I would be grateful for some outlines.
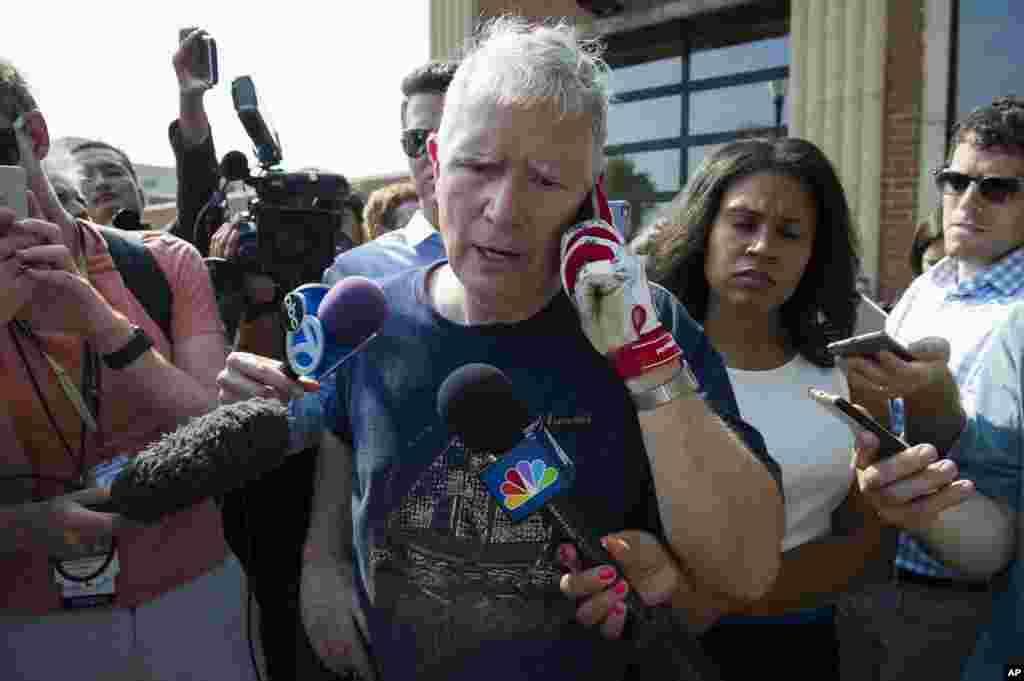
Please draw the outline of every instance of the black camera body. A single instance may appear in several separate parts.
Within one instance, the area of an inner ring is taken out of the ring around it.
[[[332,263],[340,245],[346,250],[351,244],[338,244],[338,238],[343,222],[343,200],[351,190],[344,176],[310,171],[288,173],[276,171],[246,180],[256,191],[256,197],[250,201],[248,210],[239,217],[239,249],[233,261],[243,271],[268,275],[287,290],[306,282],[319,280],[324,270]]]

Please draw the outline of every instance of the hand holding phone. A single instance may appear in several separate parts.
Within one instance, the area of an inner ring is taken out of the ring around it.
[[[893,433],[866,414],[856,408],[844,398],[815,388],[809,388],[808,393],[811,398],[834,416],[847,424],[855,436],[861,431],[866,430],[876,435],[879,439],[878,459],[882,460],[911,447],[904,440]]]
[[[878,331],[848,338],[828,344],[827,349],[830,353],[838,357],[857,356],[874,356],[884,350],[890,352],[902,360],[908,362],[914,361],[914,357],[909,350],[890,336],[884,331]]]
[[[198,27],[181,28],[178,35],[179,49],[175,56],[174,63],[180,81],[189,77],[199,80],[208,88],[212,87],[218,83],[219,79],[218,59],[216,41],[204,31],[188,40],[191,35],[198,31]]]

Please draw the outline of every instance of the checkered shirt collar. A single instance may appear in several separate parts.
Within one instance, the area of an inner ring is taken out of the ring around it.
[[[998,295],[1013,296],[1024,290],[1024,247],[1019,247],[995,263],[968,280],[958,281],[958,270],[955,257],[946,257],[925,273],[937,287],[948,289],[947,295],[958,297],[974,297],[983,295],[987,288]]]

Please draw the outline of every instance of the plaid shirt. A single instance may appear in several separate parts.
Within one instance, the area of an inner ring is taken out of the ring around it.
[[[959,387],[964,408],[969,412],[973,411],[977,389],[976,380],[982,366],[979,360],[989,348],[994,330],[1006,319],[1011,302],[1024,299],[1024,248],[1018,248],[970,279],[959,282],[955,258],[946,257],[914,281],[889,316],[885,329],[895,338],[906,344],[927,336],[939,336],[947,339],[951,347],[950,369]],[[901,533],[896,560],[897,567],[928,576],[962,579],[966,576],[934,560],[922,545],[906,533]],[[903,425],[902,400],[893,400],[893,424],[900,430]]]

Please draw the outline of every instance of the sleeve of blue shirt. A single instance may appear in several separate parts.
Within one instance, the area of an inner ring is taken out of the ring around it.
[[[951,454],[957,461],[963,478],[972,480],[982,494],[1006,502],[1019,513],[1024,512],[1024,484],[1021,479],[1024,466],[1024,403],[1022,399],[1024,378],[1024,303],[1016,303],[1005,322],[996,332],[993,344],[983,359],[984,363],[977,387],[978,397],[965,429]],[[996,596],[990,622],[982,628],[977,645],[963,672],[962,681],[980,681],[991,678],[1004,678],[1004,664],[1024,661],[1021,643],[1024,639],[1024,565],[1017,561],[1011,564],[1009,579],[1005,589]]]
[[[1014,509],[1021,510],[1021,470],[1024,447],[1022,432],[1024,425],[1024,409],[1021,392],[1024,381],[1024,303],[1016,304],[1005,321],[996,332],[992,344],[982,359],[983,364],[976,388],[977,398],[963,433],[949,454],[958,464],[961,478],[972,480],[981,493],[991,498],[1006,502]]]
[[[711,344],[703,330],[692,318],[681,303],[666,289],[656,284],[651,284],[653,299],[661,321],[671,333],[683,351],[702,388],[705,400],[720,418],[741,438],[751,451],[766,467],[774,479],[781,495],[783,491],[780,467],[768,452],[762,435],[741,417],[728,374],[721,356]]]

